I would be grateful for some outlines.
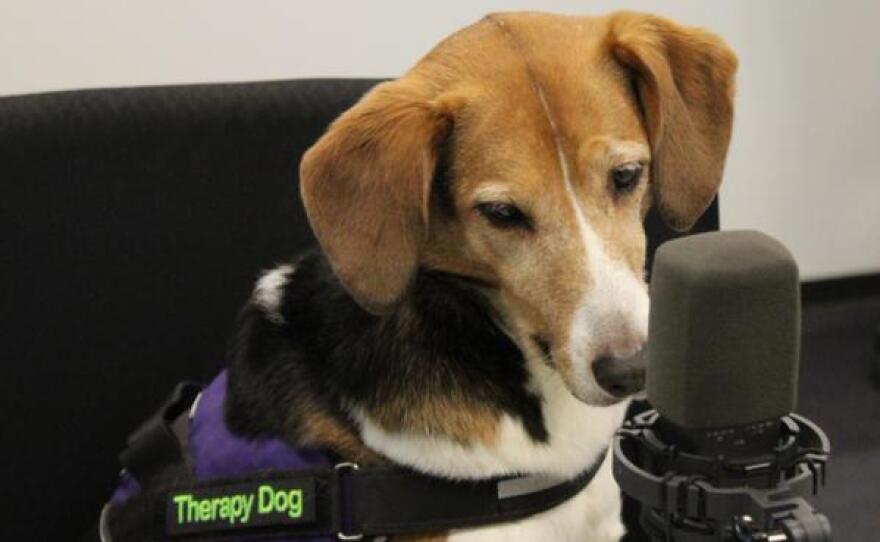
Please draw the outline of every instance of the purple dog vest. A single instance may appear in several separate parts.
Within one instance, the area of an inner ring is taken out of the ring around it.
[[[223,406],[227,389],[228,375],[224,369],[202,392],[191,410],[188,439],[188,452],[193,468],[194,477],[198,481],[207,481],[219,478],[252,474],[270,470],[294,471],[321,468],[332,468],[336,462],[330,452],[312,449],[295,449],[277,438],[249,439],[233,434],[226,425]],[[140,485],[134,477],[125,472],[111,499],[111,506],[121,503],[140,492]],[[337,537],[298,537],[297,541],[332,542]],[[285,542],[285,539],[271,538],[276,542]]]

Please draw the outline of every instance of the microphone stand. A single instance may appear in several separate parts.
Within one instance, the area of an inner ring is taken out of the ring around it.
[[[682,451],[675,445],[665,444],[656,426],[660,417],[656,410],[649,410],[634,417],[619,430],[613,441],[614,475],[622,490],[641,504],[641,523],[655,542],[831,542],[831,529],[827,517],[813,509],[806,498],[816,494],[825,481],[830,448],[829,440],[820,428],[802,416],[791,414],[782,418],[780,439],[772,452],[745,458],[727,458],[721,455],[702,455]]]

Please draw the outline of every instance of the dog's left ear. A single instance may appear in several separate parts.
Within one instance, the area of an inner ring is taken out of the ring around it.
[[[419,251],[427,235],[429,198],[440,145],[451,127],[451,116],[442,103],[425,97],[426,91],[405,78],[378,85],[357,104],[339,117],[317,143],[306,152],[300,166],[301,194],[310,223],[337,276],[347,290],[360,305],[372,313],[381,314],[394,305],[406,292],[417,270]]]
[[[689,230],[711,202],[720,185],[733,122],[735,74],[738,62],[734,52],[717,36],[700,29],[684,27],[662,18],[649,15],[623,12],[612,16],[609,38],[612,54],[634,74],[652,150],[652,181],[654,185],[654,196],[664,220],[676,230]]]

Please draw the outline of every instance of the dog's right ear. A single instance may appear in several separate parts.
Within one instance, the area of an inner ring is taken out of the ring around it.
[[[300,166],[301,194],[310,223],[337,276],[348,291],[361,306],[376,315],[387,311],[405,294],[417,270],[419,251],[427,236],[429,197],[440,146],[451,127],[451,113],[439,100],[430,100],[416,83],[402,79],[379,85],[335,121],[317,143],[306,152]]]

